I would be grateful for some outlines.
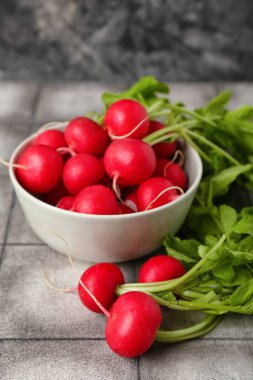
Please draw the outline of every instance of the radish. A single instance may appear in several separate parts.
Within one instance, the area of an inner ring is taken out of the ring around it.
[[[59,208],[66,210],[72,210],[73,205],[74,201],[75,198],[72,196],[66,196],[62,198],[61,198],[57,204],[56,207]]]
[[[107,174],[119,185],[126,186],[126,187],[138,185],[139,184],[151,176],[155,169],[156,163],[156,158],[153,149],[146,143],[139,140],[127,138],[128,139],[117,140],[113,141],[106,150],[104,157],[104,164]]]
[[[163,176],[169,180],[176,186],[178,186],[184,190],[186,190],[187,186],[187,177],[183,169],[177,164],[168,160],[164,159],[158,159],[157,162],[156,168],[154,174],[158,176]]]
[[[105,309],[110,309],[114,302],[116,298],[115,290],[117,286],[125,283],[123,275],[119,267],[114,264],[110,263],[99,263],[91,266],[82,274],[81,278],[81,282],[79,280],[78,288],[78,292],[80,299],[85,306],[90,310],[97,313],[102,313],[102,311],[99,307],[85,290],[81,283],[82,282],[90,291],[103,306]]]
[[[62,131],[54,129],[52,129],[39,133],[37,136],[34,141],[35,146],[36,145],[40,144],[49,146],[53,148],[57,149],[61,147],[67,147],[67,144],[65,139],[64,134]]]
[[[185,269],[181,262],[175,258],[165,255],[159,255],[151,258],[144,263],[141,268],[139,274],[138,278],[138,282],[144,283],[147,282],[156,282],[165,281],[173,279],[180,277],[186,273]]]
[[[106,112],[104,120],[104,124],[111,138],[124,137],[129,137],[139,139],[141,139],[147,135],[149,130],[149,124],[148,115],[143,105],[135,100],[129,99],[122,99],[115,102],[110,106]]]
[[[152,344],[162,320],[161,310],[158,304],[154,301],[150,295],[141,292],[131,291],[120,296],[112,306],[106,325],[105,337],[109,346],[116,354],[130,358],[136,357],[142,354],[148,350]]]
[[[175,187],[172,182],[162,177],[153,177],[143,182],[138,188],[137,191],[137,196],[138,210],[143,211],[155,208],[166,204],[172,201],[177,194]]]
[[[49,146],[43,145],[33,145],[26,149],[21,155],[18,160],[16,170],[16,174],[19,181],[24,188],[28,191],[34,193],[46,193],[53,189],[58,183],[60,179],[62,171],[63,163],[61,155],[53,148]]]
[[[56,187],[55,187],[49,192],[45,194],[41,195],[40,199],[44,202],[54,206],[60,201],[60,199],[70,194],[68,192],[67,190],[62,181],[63,180],[60,180]]]
[[[137,205],[137,189],[133,190],[125,197],[124,204],[130,208],[135,212],[139,211],[138,210]]]
[[[105,173],[102,161],[99,159],[89,154],[78,154],[68,159],[68,160],[65,164],[63,170],[63,180],[64,184],[71,195],[75,195],[79,193],[82,189],[88,186],[99,183],[104,181],[105,177]]]
[[[177,149],[177,143],[178,142],[174,141],[169,143],[168,142],[164,142],[158,143],[153,146],[153,148],[156,154],[157,158],[168,158],[174,155]],[[150,128],[149,133],[153,133],[154,132],[162,129],[166,126],[158,121],[150,121]]]
[[[77,117],[69,122],[65,130],[65,138],[70,148],[79,153],[86,153],[94,155],[99,157],[103,155],[106,148],[109,142],[108,136],[105,130],[98,124],[94,121],[86,117]]]
[[[134,213],[133,209],[129,207],[123,203],[122,203],[120,204],[119,205],[119,213],[122,214],[129,214]]]
[[[80,213],[91,214],[106,215],[119,214],[119,206],[116,198],[113,192],[108,188],[104,186],[100,185],[95,185],[84,188],[76,197],[73,206],[73,210]]]

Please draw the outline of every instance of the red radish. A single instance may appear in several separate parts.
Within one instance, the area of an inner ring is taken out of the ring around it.
[[[104,157],[104,164],[106,172],[112,178],[116,179],[118,185],[122,185],[127,187],[134,186],[139,184],[151,176],[155,169],[156,163],[156,158],[153,149],[146,143],[139,140],[127,138],[128,139],[117,140],[113,141],[106,150]]]
[[[62,131],[54,129],[52,129],[39,133],[35,139],[34,144],[36,145],[40,144],[49,146],[53,148],[57,149],[61,147],[67,147],[67,144],[65,140],[64,134]]]
[[[63,173],[63,181],[66,187],[70,194],[75,195],[77,194],[84,188],[104,181],[105,177],[105,173],[102,161],[95,157],[89,154],[79,154],[68,159],[68,160],[64,166]]]
[[[110,311],[110,314],[107,320],[105,335],[106,340],[109,346],[116,354],[129,358],[139,356],[148,350],[152,344],[162,320],[161,310],[158,304],[153,300],[151,296],[142,292],[130,291],[120,296],[113,305]]]
[[[137,194],[138,210],[143,211],[159,207],[168,203],[172,201],[175,196],[177,196],[177,192],[175,189],[171,189],[163,193],[162,192],[174,186],[172,182],[162,177],[153,177],[143,182],[137,189]]]
[[[63,163],[61,155],[53,148],[49,146],[43,145],[33,145],[25,150],[21,155],[18,160],[17,164],[23,166],[16,169],[16,174],[19,181],[24,188],[30,192],[35,193],[46,193],[53,189],[58,183],[60,179],[62,171]]]
[[[119,206],[116,198],[113,192],[108,188],[104,186],[100,185],[94,185],[85,188],[76,196],[73,207],[73,211],[75,211],[80,213],[91,214],[106,215],[119,214]]]
[[[44,194],[39,198],[44,202],[55,206],[60,200],[62,198],[68,195],[68,192],[62,181],[60,180],[56,187],[55,187],[49,192],[45,194]]]
[[[157,161],[157,165],[154,174],[158,176],[163,176],[172,182],[174,185],[186,190],[187,186],[187,177],[183,169],[177,164],[168,160],[164,159],[158,159]]]
[[[71,210],[73,206],[74,200],[75,198],[72,196],[66,196],[62,198],[61,198],[59,202],[57,203],[56,207],[59,208],[66,210]]]
[[[186,273],[185,269],[181,262],[175,258],[165,255],[159,255],[151,258],[144,263],[141,268],[139,274],[138,278],[138,282],[144,283],[147,282],[156,282],[165,281],[173,279],[180,277]]]
[[[90,267],[83,273],[81,277],[81,281],[102,305],[105,309],[110,309],[116,298],[115,290],[118,285],[125,283],[123,274],[119,268],[115,264],[109,263],[98,263],[100,264],[95,264]],[[85,290],[79,281],[78,287],[78,291],[80,299],[85,306],[90,310],[97,313],[102,313],[102,311],[99,307]]]
[[[168,142],[164,142],[158,143],[153,146],[153,148],[156,154],[157,158],[168,158],[174,155],[177,149],[177,143],[178,142],[174,141],[169,143]],[[154,132],[162,129],[166,126],[158,121],[150,121],[150,128],[149,133],[153,133]]]
[[[119,205],[119,211],[120,209],[119,213],[122,214],[130,214],[134,212],[132,208],[129,207],[123,203],[122,203],[120,204]]]
[[[129,99],[122,99],[115,102],[110,106],[106,112],[105,116],[104,121],[105,126],[108,132],[111,137],[123,136],[132,138],[141,139],[147,135],[149,130],[149,124],[148,115],[143,105],[135,100]]]
[[[125,197],[124,204],[130,208],[135,212],[139,211],[138,210],[137,203],[137,189],[133,190]]]
[[[108,136],[106,132],[99,124],[92,120],[86,117],[77,117],[69,122],[69,123],[65,130],[65,138],[70,148],[79,153],[86,153],[94,155],[99,157],[103,155],[106,148],[108,144],[109,140]]]

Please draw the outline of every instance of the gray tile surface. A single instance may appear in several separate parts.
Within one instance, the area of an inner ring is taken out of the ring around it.
[[[12,82],[1,82],[0,97],[0,105],[1,103],[0,112],[0,123],[7,122],[15,122],[18,126],[18,123],[23,123],[29,120],[32,114],[32,110],[34,99],[38,90],[38,85],[34,83]]]
[[[229,340],[219,341],[206,341],[201,339],[197,341],[187,342],[181,344],[167,345],[155,345],[146,353],[140,359],[140,378],[145,379],[168,380],[166,379],[195,380],[252,380],[253,376],[253,346],[252,341],[234,341]]]
[[[25,216],[17,199],[17,197],[15,200],[9,227],[7,237],[7,243],[16,244],[41,244],[42,242],[33,231],[31,227],[28,224],[25,218]]]
[[[7,225],[7,222],[9,218],[10,209],[12,201],[13,196],[13,192],[11,184],[8,177],[6,172],[5,174],[1,173],[0,176],[0,244],[3,243]],[[3,170],[7,170],[5,167]],[[1,252],[1,247],[0,250]]]
[[[17,121],[11,124],[1,123],[0,126],[0,146],[1,158],[2,158],[7,161],[9,160],[11,155],[18,144],[22,142],[27,135],[29,130],[29,122],[28,120],[26,124],[21,123]],[[0,168],[1,172],[3,171],[3,168]],[[7,172],[6,168],[5,169]]]
[[[175,345],[165,345],[155,344],[146,354],[136,361],[119,358],[110,351],[104,341],[104,332],[105,318],[101,315],[93,314],[83,307],[76,293],[67,294],[57,293],[46,286],[44,278],[45,267],[51,280],[58,287],[70,287],[75,285],[76,279],[66,257],[51,250],[36,237],[26,221],[17,199],[12,203],[13,192],[6,169],[0,167],[0,252],[2,259],[0,270],[0,378],[5,380],[34,379],[124,379],[157,380],[161,379],[190,380],[226,379],[251,380],[253,376],[253,316],[227,315],[216,329],[201,339]],[[36,130],[45,122],[57,119],[63,120],[89,111],[101,107],[100,96],[104,90],[115,90],[120,87],[86,83],[44,84],[40,94],[36,84],[25,85],[12,83],[0,84],[0,101],[6,101],[0,112],[0,155],[7,159],[15,146],[31,130]],[[177,83],[172,85],[171,99],[175,101],[180,100],[192,108],[200,106],[214,95],[215,91],[228,87],[234,89],[233,106],[252,102],[253,84],[219,84],[214,85],[203,83]],[[174,311],[164,311],[164,326],[175,329],[190,325],[200,319],[202,315],[191,312],[179,314]],[[127,281],[135,281],[142,260],[121,265]],[[90,264],[76,261],[75,263],[80,273]]]
[[[116,86],[101,85],[93,83],[71,83],[63,84],[59,84],[49,84],[43,86],[41,95],[35,117],[37,121],[63,121],[71,119],[77,116],[81,116],[88,112],[96,110],[100,111],[104,108],[101,99],[101,94],[105,91],[117,91],[122,87]]]
[[[44,246],[6,246],[3,256],[0,280],[0,318],[2,322],[0,326],[0,338],[34,338],[38,337],[55,338],[76,337],[104,338],[105,318],[101,315],[90,312],[82,305],[76,292],[70,294],[60,293],[48,288],[45,282],[44,271],[46,270],[50,279],[56,287],[67,288],[76,287],[77,279],[66,256],[57,253]],[[126,263],[120,265],[127,282],[133,282],[134,269],[132,264]],[[76,261],[75,265],[80,275],[90,264]]]
[[[46,380],[50,379],[57,380],[68,380],[72,379],[79,380],[101,380],[105,379],[122,380],[133,380],[137,379],[137,369],[135,359],[128,360],[115,355],[109,350],[105,342],[101,341],[45,341],[10,341],[0,342],[0,376],[1,380],[14,380],[18,379],[31,380]]]
[[[230,102],[230,108],[238,107],[241,105],[248,104],[252,105],[253,103],[253,87],[251,83],[237,83],[230,82],[226,83],[218,84],[216,87],[218,91],[228,90],[232,90],[233,95]]]
[[[187,107],[192,108],[196,108],[200,107],[210,100],[215,94],[215,88],[212,84],[204,83],[191,83],[189,86],[189,83],[170,83],[171,91],[169,96],[173,103],[179,101],[184,103]]]

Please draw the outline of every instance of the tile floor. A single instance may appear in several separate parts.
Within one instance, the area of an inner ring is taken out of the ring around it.
[[[126,359],[118,357],[109,350],[105,343],[103,334],[105,321],[102,316],[93,314],[82,307],[75,294],[61,294],[55,293],[47,288],[44,281],[44,269],[48,267],[48,273],[53,282],[61,286],[70,286],[74,284],[75,279],[65,257],[53,251],[41,242],[27,225],[21,209],[12,189],[6,168],[0,166],[0,369],[0,380],[73,379],[77,380],[96,379],[139,379],[207,380],[212,379],[227,380],[253,380],[253,316],[228,315],[215,330],[201,339],[185,343],[170,345],[155,344],[148,352],[138,359]],[[0,156],[7,160],[16,145],[32,131],[45,122],[53,120],[65,120],[93,109],[101,109],[100,96],[105,89],[114,90],[119,87],[90,83],[46,84],[5,82],[0,84]],[[171,86],[173,101],[182,100],[191,107],[198,107],[221,89],[229,87],[235,90],[233,106],[253,102],[253,84],[234,84],[178,83]],[[127,280],[132,282],[135,278],[138,261],[129,263],[121,264]],[[88,264],[77,263],[81,272]],[[171,326],[176,318],[175,313],[171,313]]]

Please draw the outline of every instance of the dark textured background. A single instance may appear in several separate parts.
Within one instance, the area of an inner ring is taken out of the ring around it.
[[[0,79],[83,80],[96,80],[106,82],[130,82],[144,74],[152,74],[164,80],[253,80],[253,0],[247,0],[82,0],[0,0]]]

